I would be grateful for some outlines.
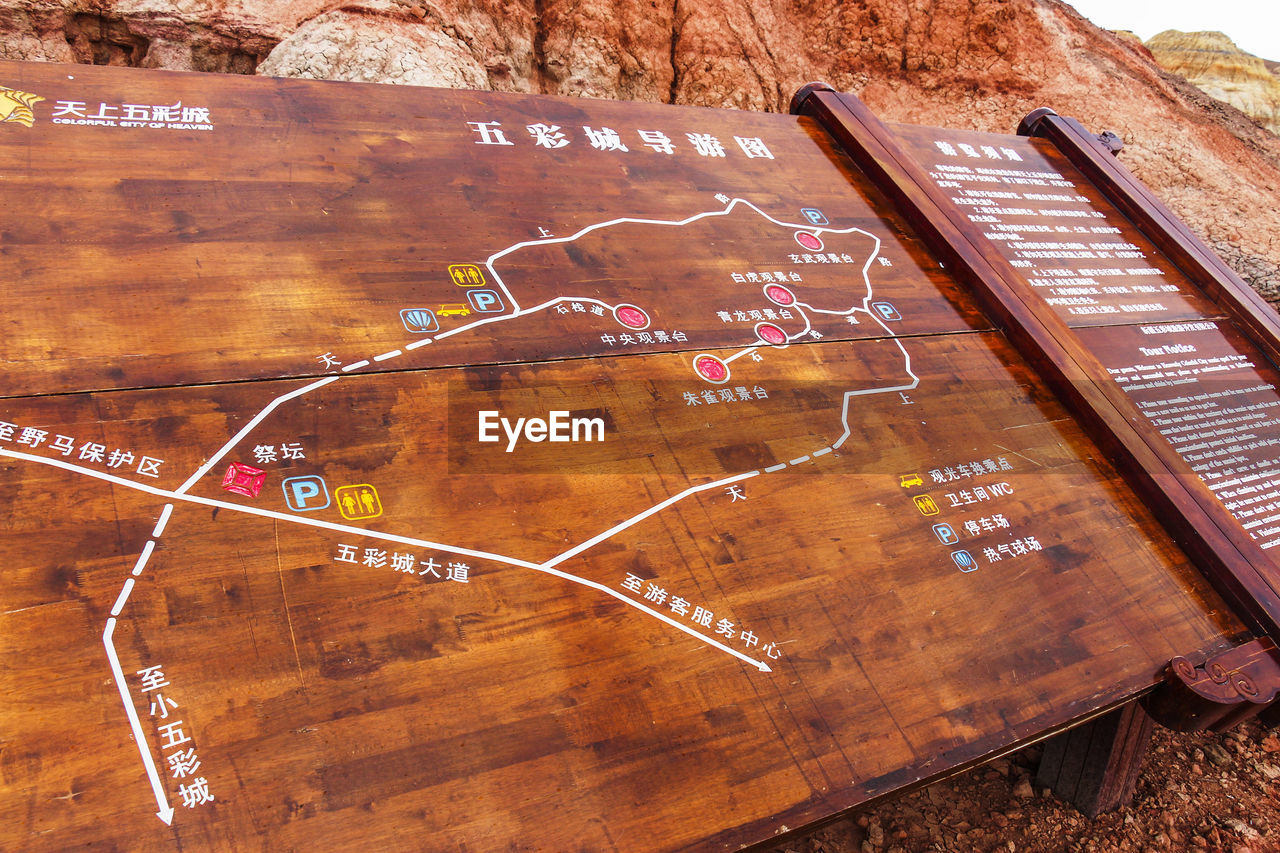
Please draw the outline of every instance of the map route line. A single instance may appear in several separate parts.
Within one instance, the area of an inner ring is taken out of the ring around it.
[[[357,527],[219,500],[144,484],[56,459],[0,448],[0,455],[48,465],[92,477],[174,501],[181,501],[275,519],[300,525],[314,527],[405,544],[421,546],[479,559],[485,559],[526,568],[536,568],[538,564],[512,557],[420,539],[375,531]]]
[[[102,638],[114,680],[118,690],[158,808],[156,816],[167,825],[171,825],[175,810],[169,803],[167,793],[158,771],[129,690],[114,644],[114,632],[119,614],[125,605],[135,585],[135,578],[141,575],[155,548],[156,540],[163,531],[173,508],[173,504],[166,504],[152,533],[152,538],[147,541],[111,610],[111,614],[106,623]]]
[[[542,563],[541,567],[550,568],[592,547],[692,494],[714,488],[721,487],[760,475],[759,469],[747,473],[735,475],[712,482],[690,487],[674,495],[638,514]]]
[[[485,263],[498,286],[511,302],[512,312],[478,320],[341,367],[338,374],[326,376],[272,399],[200,466],[175,490],[166,490],[57,460],[0,448],[0,455],[68,470],[173,501],[185,501],[368,538],[423,547],[530,569],[575,583],[607,595],[764,672],[773,672],[768,664],[716,640],[605,585],[559,570],[556,566],[694,494],[737,483],[830,453],[849,438],[848,409],[852,396],[916,388],[920,380],[911,370],[910,358],[900,341],[895,340],[906,361],[907,372],[915,380],[910,385],[845,392],[842,411],[843,434],[834,444],[784,463],[690,487],[539,564],[507,556],[312,519],[188,494],[189,490],[282,404],[339,380],[345,374],[386,361],[428,344],[488,324],[521,317],[566,302],[590,303],[615,312],[617,307],[596,298],[561,296],[523,309],[493,265],[502,258],[524,247],[570,243],[596,230],[622,224],[655,225],[679,227],[710,217],[727,216],[740,204],[778,226],[819,233],[862,233],[876,243],[861,271],[868,290],[861,307],[892,337],[893,333],[867,306],[873,294],[868,271],[882,245],[878,237],[854,226],[846,229],[819,228],[780,221],[745,199],[734,198],[721,210],[708,211],[679,220],[660,220],[625,217],[593,224],[565,238],[545,238],[517,243],[490,256]],[[112,607],[101,638],[157,807],[156,817],[170,826],[176,810],[171,805],[144,732],[113,642],[116,623],[170,518],[174,504],[167,502]],[[821,314],[852,315],[858,308],[841,311],[816,308],[804,302],[796,305]],[[810,331],[812,324],[806,311],[800,310],[806,328],[787,338],[787,344]],[[761,346],[753,343],[729,357],[725,363],[756,352]]]
[[[544,565],[535,568],[539,571],[558,577],[569,579],[608,595],[642,611],[687,634],[737,658],[749,664],[761,672],[773,672],[765,661],[757,660],[698,631],[666,615],[645,606],[602,584],[559,571]],[[754,471],[752,475],[759,473]]]
[[[268,404],[230,439],[223,445],[221,449],[202,464],[173,494],[182,495],[193,486],[264,419],[283,403],[338,380],[340,376],[328,376],[277,397]]]
[[[519,308],[513,312],[479,320],[439,333],[430,339],[440,340],[480,326],[502,321],[514,319],[540,311],[562,302],[579,302],[596,304],[612,311],[616,307],[599,299],[587,297],[559,296],[533,307],[523,309]],[[514,300],[504,286],[504,292],[508,292],[508,296]]]
[[[754,353],[763,348],[756,344],[755,346],[751,346],[723,358],[722,360],[725,364],[729,364],[742,356]],[[773,348],[781,349],[786,347],[775,347]]]
[[[845,392],[843,398],[841,420],[844,430],[839,439],[830,445],[831,450],[838,449],[851,435],[851,428],[848,423],[849,402],[853,397],[881,393],[897,391],[901,393],[917,388],[921,380],[912,370],[910,355],[899,338],[891,338],[903,354],[907,374],[912,377],[912,382],[908,384],[883,388],[858,390]]]
[[[168,802],[167,794],[153,758],[126,683],[125,678],[112,640],[117,621],[115,617],[109,617],[103,635],[103,641],[113,675],[128,717],[131,729],[148,777],[158,808],[156,816],[167,825],[171,825],[175,810]]]
[[[888,334],[894,334],[867,306],[873,291],[868,271],[879,254],[883,242],[876,235],[855,226],[842,229],[816,227],[811,224],[785,222],[766,213],[753,203],[741,198],[733,198],[721,209],[706,211],[678,220],[664,220],[630,217],[622,217],[589,225],[566,237],[541,238],[515,243],[489,256],[484,264],[510,302],[513,311],[464,324],[429,337],[412,341],[400,348],[344,365],[339,374],[325,377],[273,400],[234,436],[178,489],[178,493],[185,493],[258,424],[280,404],[337,380],[340,376],[402,355],[406,352],[478,327],[521,317],[563,302],[584,302],[598,305],[610,310],[617,307],[599,299],[588,297],[558,296],[530,308],[522,308],[495,268],[494,263],[509,254],[526,247],[570,243],[594,231],[621,224],[657,225],[671,227],[681,227],[706,218],[728,216],[741,204],[763,218],[780,227],[807,231],[813,234],[861,234],[872,240],[874,245],[860,271],[867,288],[861,309],[871,315]],[[805,320],[805,329],[788,337],[788,341],[799,338],[813,327],[807,315],[801,312]],[[727,363],[743,355],[755,352],[760,345],[749,345],[729,358]],[[859,309],[852,308],[843,312],[813,309],[818,312],[848,315]]]
[[[0,457],[8,457],[47,465],[82,474],[167,499],[226,509],[311,527],[326,529],[372,539],[418,546],[529,569],[557,577],[603,592],[632,607],[671,625],[700,640],[747,662],[761,671],[771,671],[764,663],[748,657],[729,647],[603,585],[554,568],[555,564],[608,537],[598,536],[542,564],[513,557],[425,540],[297,516],[163,489],[90,469],[60,460],[0,448]],[[758,470],[714,482],[692,487],[621,523],[607,532],[610,536],[633,525],[688,495],[758,475]],[[107,624],[112,631],[115,623],[114,615]],[[114,655],[114,648],[108,648],[108,655]]]
[[[876,241],[870,260],[863,266],[863,278],[867,279],[867,269],[879,250],[881,242],[875,235],[855,226],[843,229],[823,228],[807,224],[785,222],[766,213],[748,200],[733,197],[723,209],[706,211],[678,220],[665,220],[629,217],[622,217],[589,225],[566,237],[541,238],[518,242],[490,256],[485,263],[496,284],[509,299],[514,312],[469,323],[433,336],[437,340],[484,325],[521,316],[543,306],[521,310],[518,301],[494,267],[494,263],[509,254],[523,248],[573,242],[594,231],[620,224],[654,225],[680,228],[705,218],[729,215],[739,205],[745,206],[779,227],[802,230],[815,234],[829,233],[840,234],[859,233]],[[597,300],[577,300],[590,301],[609,307],[613,307]],[[360,366],[367,366],[369,362],[365,361]],[[561,297],[562,301],[573,297]],[[544,305],[554,304],[555,300]]]

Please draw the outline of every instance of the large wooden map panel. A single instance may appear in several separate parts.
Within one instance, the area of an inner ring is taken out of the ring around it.
[[[808,118],[349,85],[3,64],[4,84],[36,96],[31,123],[0,126],[8,214],[3,228],[8,346],[0,431],[0,548],[6,567],[0,612],[0,828],[5,848],[615,849],[735,848],[769,838],[1073,723],[1153,687],[1170,657],[1225,649],[1244,630],[1061,406],[897,216]],[[600,420],[600,441],[479,440],[484,414]],[[117,126],[78,123],[76,106]]]

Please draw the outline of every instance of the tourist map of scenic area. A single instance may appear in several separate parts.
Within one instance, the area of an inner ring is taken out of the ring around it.
[[[1267,708],[1277,693],[1277,570],[1267,551],[1280,540],[1280,425],[1275,315],[1126,171],[1108,139],[1043,109],[1007,135],[883,124],[854,98],[814,84],[798,92],[790,115],[375,85],[0,62],[0,265],[5,369],[0,374],[0,847],[9,850],[729,850],[764,845],[875,800],[1045,739],[1045,782],[1090,814],[1124,801],[1150,725],[1220,729]]]

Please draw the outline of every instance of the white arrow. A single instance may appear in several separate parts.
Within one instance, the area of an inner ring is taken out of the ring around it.
[[[155,815],[167,825],[171,825],[175,810],[169,805],[164,787],[144,736],[142,728],[125,680],[112,639],[116,622],[116,618],[108,618],[103,636],[103,642],[120,695],[133,732],[134,738],[145,767],[159,809]]]

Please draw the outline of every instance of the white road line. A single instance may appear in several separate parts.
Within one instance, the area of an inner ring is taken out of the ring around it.
[[[140,575],[144,569],[155,547],[156,543],[154,539],[149,539],[145,545],[131,573],[135,577]],[[171,508],[171,503],[166,507]]]
[[[292,523],[393,542],[416,545],[480,559],[486,559],[527,568],[539,568],[537,563],[487,552],[458,547],[416,538],[406,537],[284,513],[168,490],[90,469],[57,459],[37,456],[0,447],[0,455],[48,465],[81,474],[174,501],[181,501],[264,517]]]
[[[412,545],[530,569],[574,582],[605,593],[747,662],[763,672],[771,671],[767,664],[749,657],[704,635],[601,584],[554,568],[556,564],[637,523],[689,495],[755,477],[761,472],[755,471],[690,488],[623,522],[606,532],[542,564],[482,551],[343,525],[186,494],[180,494],[89,469],[63,461],[0,448],[0,455],[53,466],[174,500],[218,507],[298,524],[332,530],[366,538]],[[117,616],[134,582],[129,578],[112,614]],[[155,542],[149,542],[138,564],[144,564]]]
[[[175,494],[183,494],[197,482],[263,420],[282,403],[338,380],[338,375],[323,378],[274,399],[229,440],[216,454],[209,459],[181,486],[176,490]]]
[[[832,452],[832,447],[824,447],[824,448],[814,451],[812,455],[813,457],[817,458]]]
[[[875,235],[856,227],[843,229],[815,228],[812,224],[790,223],[774,218],[750,202],[740,198],[734,198],[721,210],[704,211],[681,220],[663,220],[623,217],[590,225],[567,237],[542,238],[516,243],[490,256],[485,265],[497,285],[508,297],[516,313],[506,316],[517,316],[521,314],[518,302],[494,267],[496,261],[520,249],[532,246],[571,243],[594,231],[622,224],[654,225],[672,227],[680,227],[691,224],[705,218],[727,216],[738,206],[742,205],[749,208],[765,219],[781,227],[808,231],[815,234],[830,233],[841,234],[860,233],[874,240],[876,245],[872,258],[879,251],[880,241]],[[865,279],[869,261],[863,270]],[[455,334],[465,326],[447,334]]]
[[[158,538],[162,535],[164,530],[171,515],[173,508],[173,504],[166,504],[162,510],[161,514],[151,534],[153,538]]]
[[[785,469],[788,465],[785,463],[780,463],[775,465],[764,468],[765,473],[772,473],[781,470]]]
[[[427,338],[423,339],[417,340],[408,344],[403,348],[406,350],[413,350],[432,343],[433,338]]]
[[[533,307],[525,309],[518,308],[514,311],[475,321],[437,335],[435,339],[442,339],[488,324],[514,319],[540,311],[562,302],[579,302],[597,304],[611,311],[616,307],[598,299],[588,297],[562,296]]]
[[[143,731],[126,682],[113,642],[113,635],[116,624],[116,618],[108,618],[103,635],[103,641],[113,675],[132,730],[134,739],[144,764],[146,771],[158,808],[156,815],[167,825],[171,825],[174,814],[174,810],[169,804],[165,790]]]
[[[135,584],[134,578],[130,577],[126,581],[111,610],[111,616],[114,617],[118,616],[126,602]]]
[[[366,359],[345,365],[340,369],[344,372],[350,372],[367,366],[371,363]]]
[[[737,475],[697,486],[690,487],[679,493],[628,519],[543,563],[540,568],[552,567],[586,550],[658,512],[692,494],[723,486],[758,476],[761,472],[757,470],[748,473]]]
[[[374,362],[380,362],[402,355],[404,351],[398,349],[372,357]]]
[[[793,466],[807,461],[810,459],[810,455],[805,455],[798,458],[791,460],[788,464]]]
[[[848,415],[849,403],[852,398],[858,396],[898,391],[902,392],[913,390],[918,387],[920,379],[912,370],[910,355],[901,342],[895,336],[894,341],[904,356],[906,373],[914,379],[911,383],[892,387],[845,392],[842,407],[841,422],[844,426],[844,430],[838,440],[831,445],[831,449],[838,449],[851,435],[851,428],[848,423]]]
[[[609,587],[550,567],[550,563],[534,567],[539,571],[575,582],[606,594],[626,604],[658,619],[689,635],[744,661],[763,672],[772,672],[771,668],[766,663],[752,658],[662,613],[649,608],[629,597]]]
[[[754,352],[761,348],[758,346],[752,346],[739,351],[727,357],[720,359],[726,364],[732,363],[735,360],[743,356]]]

